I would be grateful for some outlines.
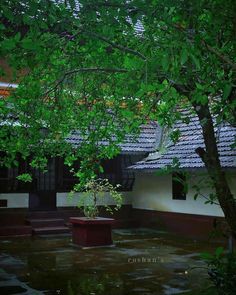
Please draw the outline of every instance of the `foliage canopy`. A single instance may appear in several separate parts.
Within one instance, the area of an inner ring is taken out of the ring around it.
[[[236,119],[235,81],[236,77],[236,2],[232,0],[193,0],[189,1],[179,0],[133,0],[127,1],[115,0],[109,1],[86,0],[57,1],[41,0],[12,1],[2,0],[0,16],[1,20],[0,54],[14,70],[14,79],[24,68],[26,74],[21,77],[18,89],[14,91],[9,99],[0,102],[2,124],[0,133],[1,143],[0,150],[6,152],[5,163],[12,164],[20,153],[25,158],[31,156],[33,166],[44,168],[47,156],[65,156],[69,166],[78,157],[82,157],[82,165],[78,175],[82,180],[92,176],[99,170],[99,159],[110,158],[119,152],[117,144],[122,141],[127,133],[138,132],[139,126],[148,119],[158,120],[161,125],[171,126],[175,120],[181,116],[176,106],[186,107],[190,105],[199,118],[202,126],[206,150],[197,150],[214,182],[217,196],[228,221],[236,215],[236,205],[221,168],[214,133],[212,115],[216,117],[218,125],[225,120],[235,125]],[[72,130],[79,130],[85,140],[78,151],[74,149],[64,140]],[[103,138],[109,142],[109,146],[101,147],[99,143]],[[230,224],[236,233],[236,219]]]

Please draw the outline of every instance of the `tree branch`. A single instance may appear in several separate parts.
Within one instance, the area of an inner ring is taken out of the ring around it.
[[[207,166],[208,160],[206,151],[203,149],[205,148],[199,147],[195,149],[195,151],[201,159],[205,165],[206,166]]]
[[[145,61],[148,59],[141,53],[128,47],[122,46],[112,41],[107,38],[102,36],[95,33],[86,31],[86,33],[87,33],[92,36],[96,38],[105,42],[113,47],[118,49],[124,52],[126,52],[139,57]]]
[[[56,89],[57,89],[58,86],[63,83],[63,82],[67,76],[80,72],[99,72],[116,73],[124,73],[129,72],[125,69],[115,68],[78,68],[80,69],[75,69],[67,72],[65,73],[64,74],[60,79],[56,81],[56,83],[51,89],[47,90],[44,94],[44,96],[47,95]]]
[[[236,63],[232,62],[229,58],[229,57],[225,55],[220,52],[215,48],[214,48],[208,44],[207,45],[206,41],[202,40],[202,42],[208,50],[214,54],[221,60],[230,66],[234,70],[236,70]]]
[[[232,61],[229,57],[225,55],[215,48],[211,46],[203,39],[202,38],[201,42],[208,50],[209,51],[217,56],[220,60],[229,65],[232,69],[236,71],[236,63]],[[179,31],[183,32],[187,37],[188,35],[188,31],[180,25],[176,24],[174,24],[171,26]]]
[[[212,204],[214,204],[218,206],[219,206],[221,205],[217,202],[210,200],[208,197],[201,193],[199,193],[200,196],[208,201]]]
[[[136,12],[141,11],[141,10],[134,6],[127,3],[111,3],[108,1],[99,1],[101,2],[91,3],[86,3],[83,8],[83,9],[85,8],[89,8],[89,10],[92,6],[93,8],[100,7],[105,7],[118,8],[122,8],[129,9]]]

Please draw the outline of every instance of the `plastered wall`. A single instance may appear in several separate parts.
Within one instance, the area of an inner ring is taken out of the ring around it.
[[[7,206],[5,206],[1,208],[28,208],[29,204],[29,194],[27,193],[2,193],[4,194],[0,194],[0,200],[7,200]],[[57,207],[73,207],[77,206],[81,194],[75,194],[72,198],[68,198],[68,193],[57,193]],[[103,204],[113,205],[115,204],[113,199],[107,194],[103,198],[98,200],[98,205],[105,205]],[[130,192],[126,192],[124,193],[123,194],[123,204],[131,204],[132,197],[132,193]]]
[[[29,198],[29,194],[27,193],[2,193],[4,194],[0,194],[0,200],[7,200],[7,207],[5,208],[28,208]]]
[[[68,193],[57,193],[57,207],[70,207],[77,206],[78,203],[80,199],[81,194],[77,193],[71,198],[68,197]],[[106,194],[102,199],[99,198],[97,203],[99,204],[97,205],[102,205],[106,204],[109,205],[113,205],[115,204],[113,199],[108,195],[110,194]],[[132,192],[124,192],[123,195],[123,204],[131,204],[132,200]]]
[[[206,199],[204,198],[209,195],[211,191],[208,187],[208,182],[207,177],[196,175],[191,176],[188,182],[188,187],[189,189],[185,200],[172,200],[172,175],[165,175],[159,176],[154,173],[137,173],[133,192],[132,197],[132,204],[134,208],[153,210],[168,212],[172,212],[193,214],[213,216],[224,216],[224,215],[219,205],[213,204],[205,204]],[[227,173],[227,177],[231,190],[236,197],[236,173]],[[201,192],[203,196],[199,196],[195,201],[194,196],[196,191],[193,187],[193,185],[198,183],[202,188]]]
[[[223,213],[221,209],[218,205],[205,204],[206,199],[200,195],[195,201],[193,197],[196,191],[191,187],[196,183],[200,183],[201,177],[194,176],[189,181],[189,189],[186,200],[172,200],[172,179],[171,175],[158,176],[153,173],[137,173],[133,192],[127,192],[123,193],[124,197],[123,204],[132,204],[134,208],[153,210],[168,212],[172,212],[194,214],[213,216],[223,216]],[[28,208],[29,198],[29,193],[6,193],[4,194],[0,194],[0,200],[7,200],[7,208]],[[72,207],[77,206],[80,196],[80,194],[75,194],[72,199],[68,198],[68,193],[57,193],[57,207]],[[227,173],[227,179],[231,189],[236,198],[236,173]],[[106,204],[113,205],[114,201],[107,194],[102,200],[97,203],[100,205]],[[203,196],[207,196],[211,191],[206,187],[202,189]],[[204,181],[207,187],[207,177]]]

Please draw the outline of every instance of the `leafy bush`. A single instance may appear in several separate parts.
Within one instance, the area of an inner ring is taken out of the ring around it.
[[[98,215],[98,200],[100,199],[101,200],[106,197],[107,193],[112,198],[115,204],[114,208],[106,204],[104,204],[105,210],[112,214],[114,209],[116,212],[121,207],[123,199],[122,194],[120,194],[117,190],[120,186],[121,185],[112,186],[107,179],[93,178],[92,178],[84,185],[84,190],[80,197],[78,204],[78,208],[83,208],[84,215],[89,218],[96,218]],[[70,196],[74,196],[73,195],[77,190],[75,185],[74,190],[70,194]]]
[[[32,182],[32,176],[31,175],[27,173],[23,173],[23,174],[17,176],[16,178],[21,181],[26,182]]]
[[[236,255],[232,253],[226,253],[222,247],[216,249],[215,254],[206,253],[202,253],[202,257],[207,263],[209,277],[210,279],[216,287],[219,295],[235,295],[236,289]]]

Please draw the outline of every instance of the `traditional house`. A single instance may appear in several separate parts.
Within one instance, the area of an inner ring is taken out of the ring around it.
[[[48,161],[47,173],[34,169],[25,161],[21,161],[17,167],[8,168],[4,166],[0,168],[0,235],[14,235],[31,234],[33,226],[35,233],[61,233],[69,231],[64,225],[70,216],[81,214],[76,207],[80,197],[79,193],[75,194],[73,198],[68,198],[68,194],[72,189],[78,180],[70,171],[69,167],[65,165],[62,158],[53,158]],[[134,171],[125,169],[129,166],[142,159],[147,156],[150,152],[154,152],[158,143],[158,127],[156,123],[150,123],[142,126],[140,134],[137,138],[127,135],[124,143],[120,145],[121,153],[113,159],[109,160],[104,160],[102,164],[105,172],[100,176],[108,179],[113,184],[121,184],[120,190],[124,193],[124,200],[122,208],[116,215],[116,219],[120,220],[116,225],[121,226],[131,217],[132,206],[131,202],[132,198],[132,190],[135,180]],[[74,148],[79,148],[82,138],[78,132],[72,132],[70,136],[66,139]],[[25,183],[17,179],[18,175],[30,172],[34,180],[30,183]],[[11,86],[4,83],[4,92],[2,95],[7,96]],[[101,206],[105,204],[113,205],[113,200],[107,196]],[[30,225],[24,225],[26,220],[30,221]],[[79,160],[75,165],[75,169],[79,167]],[[105,141],[100,144],[106,144]]]
[[[163,140],[166,135],[157,123],[150,123],[142,127],[140,135],[135,139],[130,136],[126,136],[126,140],[121,146],[121,154],[111,160],[103,162],[104,176],[113,184],[120,183],[124,196],[124,203],[121,211],[115,217],[120,220],[119,225],[126,226],[153,226],[193,235],[207,233],[211,230],[216,218],[223,220],[223,213],[216,200],[212,198],[213,192],[210,188],[210,182],[203,163],[195,151],[196,147],[204,147],[200,126],[197,117],[186,111],[185,116],[189,119],[189,123],[177,122],[174,128],[180,130],[180,138],[176,144]],[[26,218],[30,217],[49,218],[62,217],[66,220],[74,211],[78,202],[79,193],[72,199],[68,199],[67,195],[77,180],[59,157],[49,161],[47,173],[43,173],[38,170],[31,170],[34,177],[32,184],[26,185],[16,179],[16,176],[30,169],[24,161],[18,167],[12,168],[0,167],[0,218],[2,225],[17,224],[23,224]],[[236,134],[236,129],[225,122],[216,128],[221,164],[226,172],[228,181],[232,192],[236,197],[236,149],[232,147]],[[78,132],[73,132],[67,139],[76,149],[81,143],[81,138]],[[10,90],[18,85],[1,82],[0,87],[0,96],[7,96]],[[1,234],[8,234],[12,232],[8,229],[4,229]],[[108,196],[105,202],[112,205],[112,201]],[[31,229],[16,232],[25,233],[30,232]],[[195,200],[196,191],[200,192]],[[13,229],[12,233],[16,233]]]
[[[4,210],[16,208],[26,209],[30,211],[54,211],[60,208],[74,208],[78,204],[78,194],[71,200],[67,199],[68,192],[70,192],[75,184],[78,180],[70,171],[69,167],[65,165],[63,159],[59,158],[54,158],[49,160],[46,174],[33,168],[25,161],[21,161],[18,167],[10,168],[4,167],[0,167],[0,206],[1,214]],[[126,170],[127,167],[142,159],[150,153],[155,151],[158,140],[158,129],[156,123],[151,123],[143,127],[137,139],[127,135],[125,142],[120,147],[122,152],[116,157],[108,161],[104,160],[102,164],[104,171],[102,177],[108,178],[112,184],[120,184],[125,196],[124,201],[125,204],[130,204],[130,193],[132,190],[134,182],[134,172],[130,170]],[[19,86],[14,83],[8,83],[14,78],[11,69],[5,61],[0,59],[0,66],[4,69],[6,76],[0,78],[0,98],[4,99],[9,95],[11,91]],[[79,148],[82,138],[78,132],[74,132],[65,140],[75,148]],[[23,173],[28,173],[29,171],[33,177],[32,183],[27,183],[17,180],[17,176]],[[79,162],[76,162],[74,169],[79,168]],[[105,141],[99,144],[106,145]],[[20,76],[24,75],[20,72]],[[106,200],[109,202],[112,200]]]
[[[79,195],[75,195],[73,199],[68,199],[67,194],[71,191],[78,180],[70,171],[69,167],[65,165],[63,159],[59,158],[54,158],[49,160],[47,171],[48,172],[44,173],[37,169],[31,169],[27,163],[22,161],[18,167],[11,168],[3,167],[0,168],[0,208],[26,208],[32,211],[43,211],[47,210],[51,211],[66,207],[75,207],[78,202]],[[133,139],[128,135],[125,142],[120,146],[121,152],[118,156],[110,160],[104,160],[102,164],[104,172],[101,176],[107,178],[112,184],[120,184],[125,196],[124,200],[125,204],[130,204],[130,196],[134,183],[134,171],[125,169],[129,166],[142,159],[149,153],[155,151],[157,140],[157,124],[152,123],[142,126],[141,132],[137,139]],[[33,176],[33,180],[31,184],[26,184],[21,181],[17,180],[17,176],[30,170]],[[76,149],[81,144],[81,138],[79,134],[74,132],[67,139]],[[75,164],[79,167],[79,161]]]
[[[176,144],[169,145],[165,152],[161,153],[157,152],[137,163],[131,167],[135,172],[135,184],[133,190],[133,197],[132,204],[134,216],[139,220],[145,221],[143,225],[149,225],[163,226],[170,230],[190,234],[194,236],[198,234],[207,233],[213,229],[213,225],[217,225],[217,220],[223,220],[224,215],[217,201],[214,197],[214,191],[211,187],[211,183],[206,171],[204,164],[195,151],[198,147],[204,147],[202,132],[198,118],[186,111],[184,116],[190,120],[188,124],[181,121],[177,122],[174,128],[180,131],[180,138]],[[235,145],[236,129],[227,123],[216,126],[215,131],[220,158],[221,165],[225,171],[232,194],[236,197],[236,149]]]

